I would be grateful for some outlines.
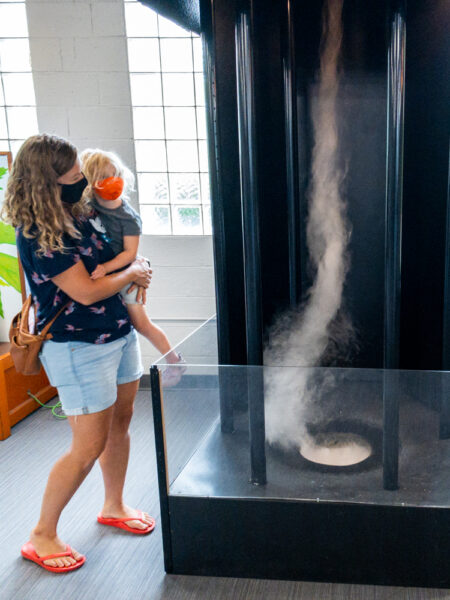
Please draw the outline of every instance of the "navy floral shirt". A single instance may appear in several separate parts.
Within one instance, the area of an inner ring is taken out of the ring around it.
[[[68,269],[81,259],[90,275],[98,265],[112,259],[114,254],[108,242],[105,230],[97,213],[93,213],[91,219],[82,218],[75,224],[82,235],[82,239],[74,239],[68,236],[63,237],[67,252],[48,252],[43,255],[37,255],[37,240],[25,238],[19,227],[16,231],[18,249],[23,267],[34,301],[37,306],[37,329],[42,330],[46,323],[53,318],[60,308],[69,302],[67,307],[53,324],[50,330],[54,342],[80,341],[98,344],[111,342],[129,333],[131,328],[126,305],[119,294],[87,306],[74,301],[51,281],[52,278]]]

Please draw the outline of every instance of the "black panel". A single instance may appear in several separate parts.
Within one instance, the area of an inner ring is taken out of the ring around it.
[[[227,498],[221,499],[169,496],[171,518],[174,573],[182,574],[285,579],[409,586],[450,587],[450,572],[448,568],[450,511],[437,508],[415,508],[329,503],[289,502]]]
[[[199,9],[200,0],[138,0],[143,4],[148,6],[162,15],[188,30],[200,33],[200,7]]]

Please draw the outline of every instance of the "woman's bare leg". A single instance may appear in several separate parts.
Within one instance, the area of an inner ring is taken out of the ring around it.
[[[171,349],[171,345],[164,331],[152,322],[147,313],[144,305],[136,304],[129,304],[127,307],[129,315],[133,325],[139,333],[148,339],[162,355],[168,354]],[[178,362],[179,358],[176,352],[172,351],[166,358],[168,363],[173,363]]]
[[[133,412],[135,398],[139,385],[139,380],[117,386],[117,399],[114,410],[107,442],[103,452],[99,458],[99,462],[102,469],[105,489],[105,502],[101,512],[102,516],[109,518],[122,518],[131,517],[127,523],[130,527],[145,529],[146,525],[140,521],[134,520],[138,511],[131,508],[124,504],[123,497],[123,491],[128,463],[130,446],[129,426]],[[144,512],[145,521],[150,524],[150,516]]]
[[[42,556],[66,551],[66,545],[57,537],[57,524],[62,511],[72,497],[91,469],[95,461],[101,453],[106,443],[113,412],[113,406],[103,411],[87,415],[69,416],[68,420],[72,429],[72,444],[68,452],[61,457],[55,464],[50,473],[42,502],[41,514],[38,523],[31,533],[30,539],[38,556]],[[44,562],[51,566],[67,566],[76,562],[72,557],[64,557]],[[77,552],[73,551],[75,559],[80,556]]]

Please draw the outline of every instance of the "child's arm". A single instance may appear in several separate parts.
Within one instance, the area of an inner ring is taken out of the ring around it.
[[[139,242],[139,235],[124,235],[123,240],[124,250],[111,260],[100,265],[98,265],[91,275],[91,279],[97,279],[128,265],[136,259]]]

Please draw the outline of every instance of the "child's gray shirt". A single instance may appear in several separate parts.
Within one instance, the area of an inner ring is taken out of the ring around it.
[[[126,200],[122,200],[122,205],[115,209],[109,209],[102,207],[94,198],[93,205],[96,211],[100,214],[100,218],[105,228],[112,249],[116,255],[120,253],[124,250],[123,241],[123,236],[139,236],[142,231],[142,222],[139,215]]]

